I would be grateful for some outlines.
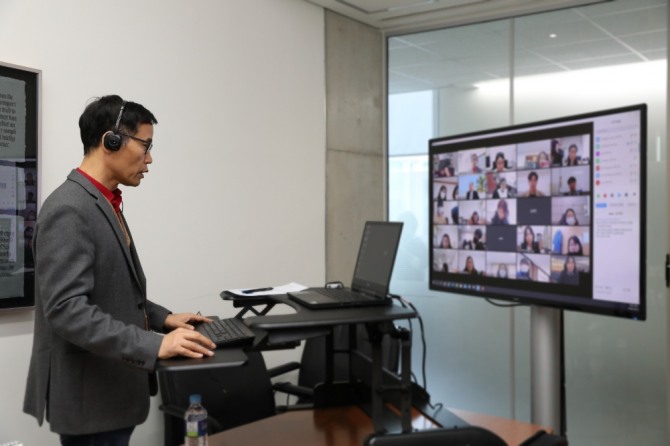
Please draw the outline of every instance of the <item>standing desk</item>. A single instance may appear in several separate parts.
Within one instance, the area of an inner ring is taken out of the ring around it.
[[[344,308],[333,308],[317,310],[308,309],[292,301],[285,295],[276,295],[264,300],[256,298],[250,300],[243,297],[234,300],[234,305],[243,308],[239,315],[252,311],[258,315],[245,318],[245,323],[254,331],[263,335],[258,336],[254,345],[257,349],[272,348],[302,340],[326,335],[327,339],[326,364],[326,381],[322,389],[327,389],[334,379],[334,341],[332,333],[335,327],[345,325],[350,327],[350,351],[355,348],[353,330],[357,324],[363,324],[367,329],[372,349],[371,374],[371,412],[373,424],[376,432],[384,431],[384,400],[385,386],[383,376],[382,349],[382,339],[387,335],[401,340],[402,348],[401,381],[393,390],[400,391],[400,417],[403,431],[411,431],[411,340],[409,331],[394,326],[393,321],[417,317],[416,311],[398,305]],[[289,305],[295,310],[295,314],[268,315],[269,308],[277,304]],[[260,313],[250,308],[257,305],[267,305]],[[222,294],[223,299],[230,299],[229,295]],[[335,388],[335,393],[339,393],[342,388]]]
[[[307,309],[291,301],[285,295],[260,298],[247,298],[233,299],[224,292],[220,296],[227,300],[233,300],[233,306],[242,309],[236,317],[240,317],[249,312],[255,315],[245,318],[245,323],[257,333],[254,348],[260,349],[294,345],[298,341],[324,335],[329,337],[326,369],[328,382],[333,380],[333,344],[332,331],[335,326],[363,324],[368,328],[373,347],[372,388],[372,412],[371,417],[358,406],[348,405],[291,411],[222,432],[210,437],[210,446],[265,443],[271,438],[274,445],[361,445],[368,435],[385,430],[383,420],[385,403],[379,390],[384,382],[381,358],[381,338],[385,335],[400,336],[403,344],[403,364],[399,389],[401,396],[400,414],[403,431],[455,425],[449,422],[444,423],[432,414],[427,417],[412,407],[409,393],[410,353],[411,339],[403,332],[395,333],[390,323],[397,320],[414,318],[418,315],[412,310],[398,306],[316,310]],[[540,430],[552,431],[545,427],[498,417],[451,409],[451,413],[467,423],[489,429],[499,435],[510,445],[517,445]],[[220,349],[213,361],[209,359],[171,363],[163,362],[165,368],[188,367],[187,362],[197,367],[233,366],[242,364],[245,358],[242,349]],[[297,312],[293,314],[267,315],[271,308],[279,303],[291,306]],[[264,305],[260,311],[254,307]]]
[[[416,311],[397,305],[322,309],[313,311],[294,302],[285,295],[278,295],[258,297],[236,297],[223,291],[220,296],[225,300],[232,300],[234,307],[241,308],[236,317],[240,318],[250,312],[256,315],[244,318],[244,322],[257,334],[251,349],[260,350],[294,347],[302,340],[324,336],[327,340],[326,345],[325,384],[315,389],[315,402],[322,404],[350,404],[359,400],[358,394],[367,393],[370,401],[372,421],[376,432],[385,432],[384,417],[389,415],[384,405],[384,397],[387,392],[394,394],[396,406],[400,409],[399,416],[403,432],[411,431],[412,384],[411,379],[411,332],[393,325],[393,321],[417,317]],[[222,348],[216,350],[214,357],[198,359],[176,358],[159,361],[157,370],[162,377],[162,371],[177,371],[198,368],[234,367],[243,365],[248,360],[242,348]],[[365,370],[371,377],[364,385],[352,386],[353,380],[352,352],[356,349],[355,329],[358,324],[365,325],[372,350],[372,358]],[[333,330],[340,326],[349,326],[350,383],[334,383],[335,355]],[[385,335],[401,340],[402,352],[401,380],[389,384],[384,375],[382,356],[382,342]],[[268,315],[269,310],[278,304],[289,305],[295,310],[294,314]],[[174,384],[165,377],[167,389]],[[255,308],[259,306],[263,307],[260,311]]]

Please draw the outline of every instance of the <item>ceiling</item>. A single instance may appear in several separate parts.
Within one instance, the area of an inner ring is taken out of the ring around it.
[[[521,15],[585,4],[601,2],[606,0],[306,0],[313,3],[387,32],[396,32],[405,30],[438,26],[452,26],[465,23],[477,22],[515,15]]]
[[[510,78],[510,38],[514,38],[514,75],[521,76],[582,69],[601,66],[667,59],[667,0],[615,0],[584,7],[575,7],[594,1],[546,0],[306,0],[379,29],[388,36],[389,92],[395,93],[453,87],[470,89],[473,84],[486,80]],[[561,9],[549,14],[528,15],[550,9]],[[500,19],[520,16],[511,27],[511,21]],[[479,23],[473,26],[458,26],[466,23]]]

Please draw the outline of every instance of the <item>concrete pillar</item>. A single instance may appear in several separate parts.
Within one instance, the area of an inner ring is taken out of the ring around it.
[[[379,30],[327,10],[325,14],[326,100],[327,127],[326,135],[326,277],[328,281],[339,280],[349,286],[352,275],[365,220],[381,220],[385,218],[385,151],[383,146],[384,118],[384,87],[383,36]]]

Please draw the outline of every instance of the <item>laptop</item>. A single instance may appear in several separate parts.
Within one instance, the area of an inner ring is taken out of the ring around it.
[[[380,305],[391,305],[391,299],[387,296],[393,268],[403,226],[403,222],[372,222],[368,221],[365,225],[353,277],[350,288],[333,289],[329,288],[311,288],[301,291],[287,293],[290,299],[310,309],[318,309],[369,306]]]

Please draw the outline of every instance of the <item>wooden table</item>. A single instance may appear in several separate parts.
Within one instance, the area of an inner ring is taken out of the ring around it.
[[[371,418],[357,406],[337,407],[290,411],[213,435],[209,439],[209,446],[251,446],[268,444],[294,446],[362,446],[365,440],[374,430]],[[511,446],[516,446],[541,429],[551,431],[541,426],[493,416],[455,409],[449,409],[455,414],[472,425],[483,427],[494,432],[502,438]],[[428,429],[439,427],[416,410],[412,418],[412,425],[417,429]]]

